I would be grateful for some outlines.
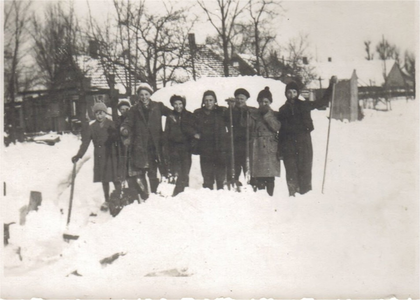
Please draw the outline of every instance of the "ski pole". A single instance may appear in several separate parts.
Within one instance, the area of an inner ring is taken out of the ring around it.
[[[249,111],[246,111],[246,172],[245,176],[246,178],[247,184],[250,184],[250,143],[249,120]]]
[[[322,193],[324,193],[324,189],[326,174],[327,162],[329,147],[329,141],[331,125],[332,114],[334,101],[335,93],[335,82],[333,82],[332,91],[332,96],[329,114],[329,121],[327,137],[326,152],[325,156],[324,169],[322,187]]]

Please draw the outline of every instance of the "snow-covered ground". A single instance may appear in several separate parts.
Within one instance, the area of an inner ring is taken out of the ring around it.
[[[84,159],[78,162],[71,226],[66,228],[72,166],[71,158],[77,151],[81,141],[74,135],[64,135],[55,146],[32,143],[15,144],[5,148],[2,158],[2,181],[6,182],[6,196],[1,198],[1,214],[4,223],[17,222],[10,226],[10,244],[3,249],[4,276],[1,281],[1,298],[43,297],[48,298],[168,298],[190,297],[201,298],[230,297],[235,299],[268,297],[279,298],[387,298],[394,295],[398,298],[419,298],[418,246],[419,242],[418,165],[418,102],[401,100],[392,101],[393,110],[389,112],[366,110],[364,121],[351,123],[332,121],[328,164],[324,195],[321,191],[328,123],[327,111],[312,112],[315,128],[312,136],[314,148],[313,191],[303,196],[289,199],[282,164],[282,176],[276,179],[275,196],[270,198],[264,191],[252,192],[211,191],[200,189],[202,181],[197,155],[193,157],[190,188],[176,197],[151,196],[145,203],[128,205],[115,219],[98,211],[103,199],[101,184],[93,184],[92,144]],[[284,101],[284,85],[261,79],[243,78],[237,85],[215,86],[222,99],[239,87],[249,88],[251,94],[250,105],[256,105],[255,95],[268,84],[273,93],[275,111]],[[27,214],[25,225],[19,225],[21,207],[28,205],[30,191],[41,191],[43,202],[38,211]],[[184,90],[190,110],[198,108],[205,83],[201,92],[198,87]],[[156,100],[166,101],[174,93],[181,93],[182,87],[171,87],[157,92]],[[79,234],[79,240],[66,243],[62,238],[64,232]],[[113,256],[113,263],[100,262]]]

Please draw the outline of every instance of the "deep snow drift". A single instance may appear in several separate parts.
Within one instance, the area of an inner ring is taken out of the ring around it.
[[[10,243],[3,251],[4,276],[1,283],[1,298],[53,297],[82,298],[209,297],[248,298],[252,297],[297,298],[384,298],[394,295],[398,298],[418,298],[418,135],[418,101],[393,100],[393,111],[386,112],[366,110],[364,121],[351,123],[332,121],[327,177],[324,194],[321,190],[328,122],[326,110],[312,112],[315,128],[312,135],[314,147],[313,190],[306,195],[289,199],[282,166],[282,176],[276,179],[275,196],[270,198],[264,191],[255,193],[249,190],[241,192],[203,190],[198,158],[194,155],[191,173],[191,187],[176,197],[151,196],[145,203],[128,205],[115,219],[98,211],[103,199],[101,184],[93,184],[92,144],[84,159],[79,161],[70,231],[80,235],[79,240],[66,243],[62,238],[67,217],[72,165],[70,160],[80,146],[80,139],[65,134],[55,146],[27,143],[8,146],[2,156],[2,176],[7,185],[7,194],[1,201],[3,223],[18,222],[10,227]],[[19,209],[28,203],[30,191],[42,191],[43,202],[39,210],[28,214],[25,225],[19,225]],[[275,110],[285,101],[280,91],[272,95],[278,99]],[[249,77],[239,85],[247,88],[254,85]],[[161,91],[163,99],[174,93],[173,88]],[[191,111],[202,101],[200,95],[198,104],[186,104]],[[186,91],[187,100],[197,98]],[[232,94],[236,86],[228,89]],[[257,92],[267,84],[262,83]]]

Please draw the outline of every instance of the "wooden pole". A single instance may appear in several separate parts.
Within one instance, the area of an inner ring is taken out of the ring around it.
[[[327,162],[329,147],[329,142],[331,126],[332,113],[333,109],[335,94],[335,83],[333,83],[332,90],[332,98],[330,108],[329,117],[329,121],[327,137],[326,153],[325,156],[324,169],[322,185],[322,193],[324,193],[324,189],[325,181],[326,176]]]

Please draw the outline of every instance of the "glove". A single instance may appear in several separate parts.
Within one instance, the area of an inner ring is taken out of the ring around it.
[[[127,147],[130,146],[131,141],[130,140],[129,138],[123,140],[123,145]]]
[[[337,76],[332,76],[330,80],[330,84],[336,84],[338,81]]]
[[[72,160],[72,163],[76,163],[80,158],[76,155],[77,156],[73,156],[71,160]]]

